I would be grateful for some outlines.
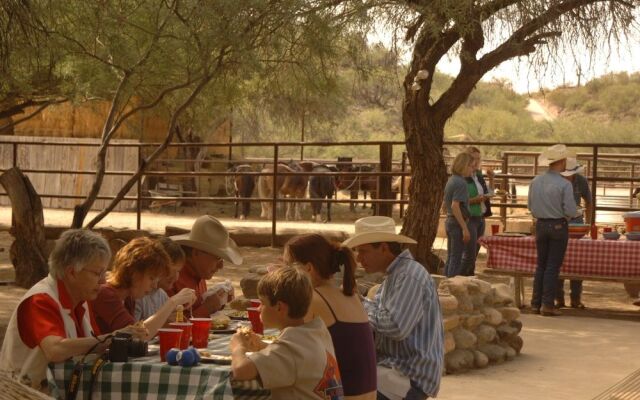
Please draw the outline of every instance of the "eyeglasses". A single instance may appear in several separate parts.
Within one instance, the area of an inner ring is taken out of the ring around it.
[[[102,270],[99,272],[86,268],[85,268],[81,270],[84,271],[85,271],[90,273],[96,277],[100,279],[104,279],[106,276],[107,271],[106,269]]]

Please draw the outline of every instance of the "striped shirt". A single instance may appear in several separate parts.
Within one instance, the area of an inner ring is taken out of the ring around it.
[[[443,326],[439,302],[435,285],[431,277],[424,267],[414,259],[409,251],[405,249],[389,266],[384,280],[373,301],[365,299],[364,304],[375,335],[378,364],[396,369],[413,381],[430,397],[435,397],[438,392],[443,371],[444,349],[444,341]]]

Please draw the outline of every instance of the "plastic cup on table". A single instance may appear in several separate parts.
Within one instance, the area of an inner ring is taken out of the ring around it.
[[[167,352],[172,348],[177,348],[179,347],[182,334],[182,329],[162,328],[158,330],[159,341],[160,343],[160,358],[162,362],[166,361],[165,357]]]
[[[250,299],[250,301],[251,307],[255,308],[259,308],[262,304],[260,300],[258,299]]]
[[[590,236],[592,240],[596,240],[598,237],[598,229],[597,225],[593,224],[591,226],[590,232]]]
[[[612,232],[612,227],[603,227],[603,233]]]
[[[191,338],[192,328],[193,324],[190,322],[173,322],[168,325],[172,328],[182,330],[182,334],[180,342],[179,349],[183,350],[188,348]]]
[[[491,227],[491,231],[492,235],[497,235],[499,232],[500,225],[496,224],[492,224]]]
[[[211,318],[191,318],[190,321],[193,325],[192,326],[192,343],[195,348],[207,348],[208,344],[209,331],[211,326]]]
[[[264,327],[262,321],[260,317],[260,310],[259,308],[251,307],[252,308],[247,308],[248,316],[252,326],[253,331],[258,334],[263,334],[264,330]]]

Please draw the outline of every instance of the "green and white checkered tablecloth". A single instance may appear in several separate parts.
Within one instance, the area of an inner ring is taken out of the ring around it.
[[[160,362],[159,355],[148,357],[138,358],[126,363],[106,363],[96,378],[91,399],[164,399],[187,398],[224,400],[229,399],[270,399],[270,392],[262,388],[257,381],[241,382],[230,382],[230,366],[203,364],[193,367],[172,366]],[[50,365],[48,377],[52,394],[60,398],[64,398],[65,389],[71,377],[75,364],[71,361]],[[89,399],[92,362],[84,366],[82,377],[82,384],[78,391],[77,400]],[[228,347],[229,335],[209,342],[209,350],[221,354],[229,351]]]

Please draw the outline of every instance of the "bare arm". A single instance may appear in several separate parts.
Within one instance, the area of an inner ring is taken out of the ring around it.
[[[195,300],[195,290],[185,288],[170,298],[168,300],[156,313],[145,320],[144,324],[148,331],[147,336],[143,339],[149,340],[155,336],[158,330],[164,326],[172,312],[174,312],[178,305],[185,305],[187,309]]]
[[[64,338],[57,336],[46,336],[40,343],[40,347],[42,350],[47,361],[54,363],[65,361],[69,358],[75,356],[83,355],[88,352],[91,348],[98,343],[97,339],[92,337],[80,338]],[[97,346],[94,352],[101,352],[105,350],[108,345],[108,341]],[[98,336],[101,342],[107,335]]]
[[[231,339],[230,344],[232,351],[232,361],[231,368],[234,380],[250,380],[255,379],[259,376],[257,368],[253,361],[246,356],[247,349],[245,344],[245,340],[240,333],[235,333]]]
[[[466,223],[464,220],[460,207],[460,202],[454,200],[451,207],[454,217],[458,223],[461,227],[463,234],[463,242],[466,243],[470,240],[470,234]]]

